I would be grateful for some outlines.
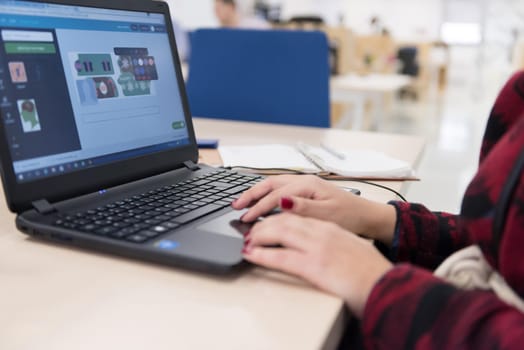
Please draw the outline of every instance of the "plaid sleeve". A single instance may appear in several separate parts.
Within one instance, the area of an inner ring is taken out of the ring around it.
[[[520,185],[516,188],[506,215],[506,222],[498,250],[493,231],[493,221],[495,209],[505,182],[523,147],[524,123],[524,72],[520,72],[511,78],[500,94],[491,114],[482,147],[479,170],[465,194],[460,216],[443,213],[435,213],[418,204],[392,202],[397,212],[397,224],[394,243],[388,253],[394,260],[409,261],[428,268],[434,268],[453,252],[472,244],[478,244],[490,264],[499,271],[506,281],[520,296],[524,298],[524,260],[523,256],[524,198],[524,174],[521,175]],[[401,264],[389,271],[374,287],[368,299],[361,324],[363,340],[366,348],[383,349],[522,349],[524,342],[524,314],[501,301],[495,294],[485,291],[466,291],[457,289],[432,275],[429,271],[412,266]]]
[[[384,276],[373,289],[366,306],[362,323],[362,334],[365,348],[374,349],[490,349],[521,349],[524,342],[524,314],[499,300],[493,293],[484,291],[465,291],[457,289],[421,269],[407,265],[398,265]]]
[[[393,247],[390,251],[389,256],[393,261],[408,261],[417,265],[433,269],[443,262],[449,255],[473,243],[472,239],[466,235],[463,231],[458,230],[458,216],[446,213],[438,212],[432,212],[422,205],[418,204],[399,202],[389,202],[396,208],[397,216],[397,223]]]

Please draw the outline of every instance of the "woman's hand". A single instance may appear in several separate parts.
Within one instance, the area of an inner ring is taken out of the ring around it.
[[[323,290],[343,298],[356,317],[361,317],[370,292],[376,283],[392,266],[374,247],[370,242],[349,233],[337,225],[314,219],[301,217],[287,213],[272,216],[254,225],[251,231],[246,237],[246,246],[244,250],[244,258],[253,263],[300,277]]]
[[[252,222],[279,207],[283,210],[305,217],[315,218],[335,223],[345,229],[354,233],[377,239],[389,245],[392,241],[396,218],[395,208],[391,206],[370,201],[343,190],[332,184],[315,176],[284,175],[269,178],[251,188],[232,204],[233,208],[239,210],[250,207],[249,211],[241,218],[245,222]]]

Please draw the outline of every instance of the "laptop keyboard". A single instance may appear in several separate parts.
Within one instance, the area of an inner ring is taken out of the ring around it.
[[[151,191],[82,212],[59,214],[54,224],[57,226],[135,243],[144,243],[199,218],[228,206],[246,190],[261,180],[260,176],[239,174],[224,170],[218,170],[199,177],[169,186],[165,186]]]

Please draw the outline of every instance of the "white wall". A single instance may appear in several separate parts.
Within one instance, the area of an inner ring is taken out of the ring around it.
[[[370,0],[363,1],[354,0],[344,1],[345,5],[346,23],[358,32],[366,31],[369,27],[369,19],[375,15],[381,18],[385,26],[389,28],[392,34],[397,38],[402,40],[425,39],[437,39],[439,35],[440,25],[442,17],[442,6],[440,0]]]
[[[172,17],[174,19],[183,27],[187,29],[192,29],[204,27],[217,27],[217,22],[214,13],[214,0],[164,0],[169,4]]]
[[[435,39],[439,37],[440,26],[443,15],[443,0],[268,0],[272,4],[281,4],[283,18],[288,18],[296,15],[315,14],[323,16],[329,24],[337,24],[341,15],[343,15],[345,24],[349,26],[358,32],[363,33],[369,31],[369,19],[373,16],[379,16],[395,37],[401,40],[424,39]],[[506,46],[510,40],[509,27],[520,27],[524,32],[524,0],[487,0],[489,4],[487,31],[488,41],[506,41]],[[191,29],[202,27],[214,27],[218,25],[213,12],[214,0],[167,0],[171,7],[173,17],[184,27]]]
[[[337,24],[341,15],[344,17],[345,23],[359,32],[365,32],[369,29],[369,18],[377,14],[391,30],[393,34],[402,39],[424,36],[435,38],[438,34],[441,12],[440,0],[311,0],[269,0],[275,4],[281,4],[283,18],[288,18],[296,15],[313,14],[322,16],[329,24]],[[218,26],[213,11],[214,0],[167,0],[171,8],[172,15],[183,27],[191,29],[202,27],[213,27]]]
[[[517,29],[524,35],[524,1],[508,0],[491,0],[488,7],[487,25],[486,32],[486,39],[488,43],[499,43],[504,45],[508,45],[512,42],[511,33],[513,29]]]
[[[369,32],[369,19],[377,15],[397,38],[406,40],[415,39],[434,39],[438,37],[442,13],[441,0],[320,0],[271,0],[272,3],[281,4],[283,18],[289,18],[297,15],[314,14],[322,16],[330,25],[338,24],[342,16],[346,25],[361,33]]]

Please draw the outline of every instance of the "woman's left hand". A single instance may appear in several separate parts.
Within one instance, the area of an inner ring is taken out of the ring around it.
[[[370,242],[347,232],[337,225],[315,219],[300,217],[289,212],[269,217],[256,224],[246,237],[246,246],[244,250],[245,259],[255,264],[274,269],[297,276],[311,283],[320,289],[343,298],[355,316],[362,317],[365,305],[371,290],[377,282],[392,266],[375,248]]]

